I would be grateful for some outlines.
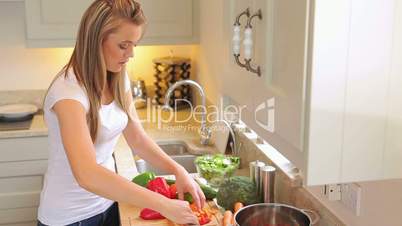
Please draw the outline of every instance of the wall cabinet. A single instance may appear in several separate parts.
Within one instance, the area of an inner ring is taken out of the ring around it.
[[[402,34],[401,28],[402,8],[400,1],[382,1],[344,0],[335,2],[302,0],[297,2],[290,0],[250,0],[246,1],[226,1],[230,21],[226,21],[227,36],[226,51],[228,61],[223,79],[236,82],[222,87],[222,92],[233,99],[238,105],[247,105],[246,113],[242,112],[242,120],[250,127],[296,165],[302,172],[307,185],[402,178],[402,140],[397,138],[402,134],[401,108],[402,94],[398,88],[402,86],[402,67],[398,60],[401,56]],[[261,8],[263,15],[263,20],[254,19],[253,24],[255,48],[253,62],[254,66],[260,65],[262,69],[261,77],[240,68],[234,62],[230,43],[234,18],[248,6],[254,12]],[[263,126],[273,122],[275,130],[269,131]],[[274,117],[269,120],[269,111],[274,109]]]
[[[47,137],[28,137],[26,138],[10,138],[0,139],[0,149],[2,153],[2,157],[0,160],[0,225],[9,225],[18,223],[22,225],[36,225],[37,213],[40,197],[40,193],[43,186],[43,180],[47,167],[48,152],[47,141]]]
[[[242,106],[241,118],[246,124],[280,151],[303,171],[304,167],[303,154],[304,137],[305,79],[305,58],[308,20],[307,11],[308,4],[306,0],[298,1],[286,0],[276,1],[250,0],[246,1],[241,0],[237,1],[226,1],[228,13],[230,20],[225,21],[227,32],[226,40],[231,40],[233,26],[236,16],[248,7],[252,15],[261,9],[262,13],[262,21],[256,18],[252,19],[254,51],[252,62],[252,68],[261,67],[261,76],[250,72],[236,64],[231,50],[232,46],[230,41],[226,44],[227,64],[223,79],[231,83],[223,82],[222,92],[235,101],[235,103]],[[241,23],[243,29],[247,21],[246,17],[242,17]],[[243,50],[240,56],[244,56]],[[274,115],[270,114],[274,109]]]
[[[74,47],[76,35],[79,27],[79,23],[83,13],[94,0],[72,0],[68,1],[58,0],[30,0],[25,2],[26,15],[27,43],[28,47]],[[161,0],[138,0],[142,5],[144,12],[148,22],[146,33],[140,45],[193,44],[198,42],[198,30],[199,24],[198,13],[198,8],[199,0],[171,0],[167,1]]]

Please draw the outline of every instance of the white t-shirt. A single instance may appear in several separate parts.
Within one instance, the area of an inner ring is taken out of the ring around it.
[[[103,212],[113,204],[113,201],[99,196],[88,191],[80,187],[74,177],[67,158],[62,141],[57,117],[55,113],[52,109],[55,103],[63,99],[70,99],[75,100],[82,104],[87,113],[89,109],[89,101],[85,91],[79,84],[71,68],[66,79],[64,73],[58,77],[52,85],[45,99],[44,108],[44,117],[48,128],[49,148],[50,153],[48,162],[48,166],[44,181],[44,186],[41,193],[40,204],[38,212],[38,218],[43,224],[54,226],[69,224],[89,218]],[[123,110],[122,111],[114,101],[108,105],[102,105],[99,111],[100,127],[98,133],[98,137],[94,145],[96,152],[96,160],[98,164],[114,172],[115,172],[114,161],[112,154],[119,137],[128,122],[128,117]],[[129,80],[126,73],[125,80],[125,86],[127,92],[130,88]]]

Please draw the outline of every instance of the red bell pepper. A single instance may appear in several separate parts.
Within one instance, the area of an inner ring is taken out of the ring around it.
[[[153,210],[152,209],[144,208],[140,213],[140,217],[145,220],[152,220],[161,219],[165,219],[165,217],[160,214],[160,213]]]
[[[169,186],[166,181],[165,178],[161,177],[156,177],[156,178],[148,182],[147,187],[150,190],[156,192],[165,196],[166,197],[171,198],[171,193],[169,187]]]
[[[176,199],[177,195],[177,189],[176,184],[171,184],[169,188],[170,192],[170,198],[172,199]]]

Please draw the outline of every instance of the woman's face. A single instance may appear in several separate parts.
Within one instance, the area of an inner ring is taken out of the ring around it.
[[[142,27],[129,22],[124,21],[120,26],[117,31],[108,35],[104,41],[102,45],[104,57],[106,65],[108,71],[115,72],[120,72],[128,61],[133,55],[134,48],[141,37],[142,31]]]

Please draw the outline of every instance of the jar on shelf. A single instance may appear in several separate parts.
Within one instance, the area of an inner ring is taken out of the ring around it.
[[[159,105],[164,105],[165,101],[165,95],[170,86],[176,82],[181,80],[190,79],[191,60],[189,58],[175,57],[164,57],[160,58],[157,58],[153,60],[155,71],[154,75],[156,79],[154,83],[155,87],[155,95],[153,99],[153,103]],[[192,104],[192,99],[191,90],[189,85],[184,85],[175,89],[173,93],[170,98],[169,103],[170,107],[178,109],[187,108]]]

